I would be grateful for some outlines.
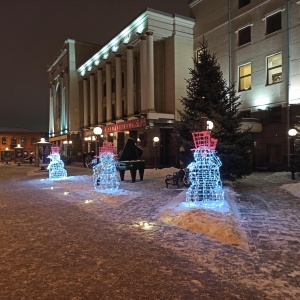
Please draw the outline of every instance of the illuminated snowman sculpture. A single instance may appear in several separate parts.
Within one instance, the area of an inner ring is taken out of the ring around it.
[[[99,147],[99,163],[93,167],[93,176],[94,188],[98,190],[111,190],[118,189],[120,184],[116,167],[115,156],[113,152],[113,143],[109,142],[104,142],[103,147]]]
[[[64,164],[62,160],[61,161],[60,156],[59,151],[60,153],[60,147],[51,147],[51,154],[47,157],[50,158],[50,162],[47,168],[49,171],[49,179],[63,179],[67,177],[67,172],[64,168]]]
[[[195,161],[188,165],[189,175],[189,179],[191,184],[187,191],[186,196],[186,202],[209,201],[224,200],[224,193],[222,189],[222,182],[221,182],[219,169],[222,164],[220,160],[216,155],[215,148],[216,148],[217,140],[210,137],[210,131],[203,131],[199,132],[194,132],[192,133],[195,146],[194,153],[194,157]]]

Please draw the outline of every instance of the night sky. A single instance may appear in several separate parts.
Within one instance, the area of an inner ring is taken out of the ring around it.
[[[165,12],[189,16],[188,0],[87,0],[0,0],[0,89],[0,127],[21,127],[38,131],[48,131],[48,82],[47,65],[56,54],[65,40],[69,38],[77,40],[100,44],[104,44],[117,34],[148,7]]]

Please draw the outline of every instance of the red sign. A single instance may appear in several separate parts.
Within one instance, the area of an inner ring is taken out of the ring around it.
[[[108,125],[103,128],[103,132],[105,133],[109,133],[119,131],[128,130],[133,128],[137,128],[141,127],[146,126],[146,118],[142,117],[144,118],[135,119],[124,122],[116,123],[117,124]]]

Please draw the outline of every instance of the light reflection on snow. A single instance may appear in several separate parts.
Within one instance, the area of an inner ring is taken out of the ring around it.
[[[187,208],[204,209],[219,211],[225,211],[223,212],[230,211],[230,207],[227,201],[226,200],[216,201],[210,200],[212,201],[208,200],[207,201],[189,202],[182,202],[181,204],[183,208]]]
[[[133,228],[137,228],[145,230],[152,230],[156,224],[153,222],[144,221],[140,221],[132,225]]]
[[[113,189],[100,190],[96,190],[94,191],[98,193],[113,194],[123,194],[121,193],[120,193],[119,189],[115,189],[117,188]]]
[[[94,201],[92,200],[85,200],[84,203],[87,204],[92,203]]]

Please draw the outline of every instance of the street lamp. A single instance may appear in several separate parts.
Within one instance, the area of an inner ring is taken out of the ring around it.
[[[214,126],[213,122],[209,120],[206,122],[207,126],[207,130],[212,130]]]
[[[102,128],[100,127],[95,127],[93,130],[93,132],[96,136],[97,137],[95,143],[96,147],[97,163],[99,163],[99,153],[100,155],[98,145],[99,138],[102,133]]]
[[[295,129],[290,129],[288,132],[288,134],[291,139],[291,148],[289,158],[290,166],[291,168],[292,180],[295,180],[294,156],[295,146],[295,137],[297,134],[297,130]]]
[[[159,139],[158,137],[154,137],[153,140],[153,145],[155,148],[155,168],[157,171],[157,148],[159,140]]]

